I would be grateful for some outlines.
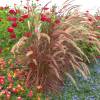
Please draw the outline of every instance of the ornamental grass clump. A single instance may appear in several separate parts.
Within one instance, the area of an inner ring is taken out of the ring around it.
[[[32,21],[28,20],[26,25],[31,33],[29,36],[25,35],[14,45],[11,51],[13,54],[15,58],[15,62],[22,66],[21,69],[21,74],[24,77],[20,77],[20,73],[19,76],[20,78],[25,80],[25,85],[30,88],[34,87],[37,91],[47,93],[49,92],[58,93],[64,85],[64,81],[66,77],[66,76],[70,78],[76,87],[77,87],[76,81],[75,80],[73,76],[73,72],[75,71],[75,72],[79,71],[83,76],[83,77],[87,79],[87,77],[90,73],[87,65],[86,62],[90,63],[89,57],[85,51],[79,44],[82,43],[86,42],[88,46],[92,44],[92,43],[96,45],[96,49],[99,53],[98,47],[99,49],[99,44],[98,40],[93,36],[97,35],[93,33],[95,33],[92,29],[92,24],[91,26],[88,22],[84,16],[77,15],[74,16],[72,15],[67,18],[64,16],[60,16],[57,12],[54,6],[51,11],[46,11],[49,9],[43,9],[41,10],[36,7],[29,7],[28,10],[28,16],[32,19],[30,20]],[[64,12],[60,12],[61,15],[65,13]],[[63,9],[67,8],[65,6]],[[47,8],[47,5],[44,7]]]
[[[66,21],[62,24],[62,28],[60,29],[62,29],[72,35],[73,35],[75,43],[79,46],[81,50],[85,53],[90,61],[94,61],[96,60],[96,56],[100,54],[100,42],[98,38],[99,35],[100,37],[100,33],[95,30],[95,25],[97,22],[97,21],[94,16],[93,16],[89,13],[87,12],[83,14],[79,13],[69,16],[70,17],[64,20]]]
[[[27,66],[28,69],[26,70],[27,75],[25,80],[27,81],[25,83],[27,87],[34,86],[42,86],[43,91],[54,91],[56,92],[61,88],[59,87],[64,85],[64,80],[65,76],[69,76],[72,80],[74,83],[75,81],[71,75],[72,71],[75,70],[73,71],[79,70],[84,77],[87,78],[87,76],[89,73],[89,71],[86,64],[84,63],[82,58],[88,59],[87,58],[86,56],[76,44],[73,40],[73,38],[68,34],[61,30],[58,30],[50,34],[52,35],[50,36],[45,33],[37,33],[36,37],[29,42],[27,48],[25,47],[20,47],[20,52],[16,53],[16,58],[18,63],[23,65],[23,66]],[[26,38],[27,37],[22,37],[22,39]],[[19,42],[22,43],[22,41]],[[14,49],[15,48],[11,49],[14,50]],[[24,71],[24,67],[23,68]]]

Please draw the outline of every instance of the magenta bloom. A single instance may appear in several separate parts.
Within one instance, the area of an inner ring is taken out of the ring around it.
[[[46,22],[51,22],[51,19],[47,17],[47,16],[42,14],[41,17],[41,21]]]
[[[4,85],[3,84],[5,83],[5,77],[4,76],[0,76],[0,84]]]
[[[13,9],[12,9],[8,11],[10,12],[8,13],[12,14],[16,14],[16,11]]]
[[[17,27],[17,23],[15,22],[13,22],[12,25],[12,27]]]
[[[16,21],[18,19],[15,17],[8,16],[7,19],[9,21]]]
[[[8,32],[12,33],[13,31],[14,33],[14,28],[13,27],[9,27],[8,30]]]

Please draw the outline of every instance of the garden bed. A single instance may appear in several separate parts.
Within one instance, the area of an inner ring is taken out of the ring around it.
[[[55,6],[48,8],[48,2],[44,7],[40,7],[38,0],[35,1],[37,2],[29,6],[29,0],[27,0],[27,6],[24,6],[22,10],[15,5],[13,9],[6,7],[0,7],[0,100],[15,100],[13,99],[20,100],[100,100],[100,60],[97,60],[98,63],[91,63],[96,61],[96,56],[100,54],[100,25],[99,27],[100,21],[99,16],[92,15],[88,12],[82,13],[75,11],[77,6],[70,6],[70,0],[68,0],[65,4],[61,9],[57,10]],[[66,13],[64,11],[67,9]]]

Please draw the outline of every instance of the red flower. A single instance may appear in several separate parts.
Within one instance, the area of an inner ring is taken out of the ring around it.
[[[21,18],[25,19],[29,18],[29,15],[27,14],[21,16],[23,17]]]
[[[12,27],[17,27],[17,23],[15,22],[13,22],[12,25]]]
[[[47,16],[42,14],[41,17],[41,21],[46,22],[51,22],[51,19],[47,17]]]
[[[0,55],[2,52],[2,48],[0,46]]]
[[[4,84],[5,83],[4,79],[5,81],[5,77],[4,76],[0,76],[0,84]]]
[[[24,19],[23,18],[19,18],[19,22],[24,22]]]
[[[16,34],[15,33],[11,33],[10,36],[11,39],[15,39],[16,38]]]
[[[34,96],[33,95],[33,91],[30,91],[28,95],[30,97]]]
[[[12,17],[8,16],[7,19],[9,21],[16,21],[18,19],[16,17]]]
[[[96,21],[97,20],[100,20],[100,16],[95,16]]]
[[[12,9],[8,11],[10,12],[8,13],[12,14],[16,14],[16,11],[13,9]]]
[[[14,28],[13,27],[9,27],[8,30],[8,32],[12,33],[13,31],[14,33]]]
[[[47,16],[42,14],[41,17],[41,21],[46,21],[47,20]]]
[[[30,37],[32,37],[32,33],[31,32],[27,32],[23,35],[29,38]]]
[[[55,22],[56,24],[60,24],[60,20],[58,19],[56,19]]]

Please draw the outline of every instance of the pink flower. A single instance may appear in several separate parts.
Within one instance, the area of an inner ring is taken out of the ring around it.
[[[34,32],[37,33],[40,31],[37,29],[35,29]]]
[[[5,77],[4,76],[0,76],[0,84],[4,85],[3,84],[5,83]]]
[[[11,94],[6,94],[6,99],[9,100],[10,100]]]
[[[2,90],[2,94],[6,94],[6,90]]]
[[[17,100],[23,100],[22,97],[19,96],[18,98],[17,96]]]
[[[30,91],[28,95],[30,97],[34,96],[33,95],[33,91]]]

